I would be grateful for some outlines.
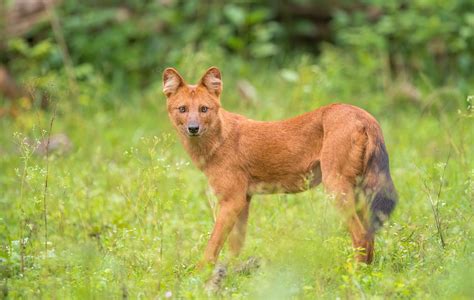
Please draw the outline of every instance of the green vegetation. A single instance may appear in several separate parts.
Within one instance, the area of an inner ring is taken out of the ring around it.
[[[337,211],[321,187],[298,195],[257,196],[253,199],[247,241],[242,257],[231,263],[218,297],[240,299],[351,298],[473,299],[474,295],[474,247],[473,232],[474,166],[473,93],[473,15],[467,1],[414,1],[408,8],[363,0],[364,5],[381,10],[381,17],[373,22],[366,10],[336,9],[331,23],[333,43],[323,42],[313,47],[300,41],[293,50],[291,36],[309,27],[308,19],[290,27],[289,17],[279,19],[279,6],[265,6],[262,0],[249,4],[201,4],[197,1],[173,2],[164,10],[160,3],[127,0],[127,18],[118,24],[113,0],[107,9],[83,2],[67,1],[57,9],[72,61],[72,81],[64,67],[61,48],[45,24],[37,27],[29,36],[9,38],[2,59],[34,98],[31,103],[22,97],[17,103],[21,110],[15,118],[0,118],[0,298],[207,298],[203,287],[212,270],[196,271],[212,227],[215,199],[209,195],[205,178],[190,162],[169,123],[160,78],[163,67],[173,65],[190,81],[196,81],[208,66],[215,65],[222,69],[224,82],[223,107],[254,119],[271,120],[287,118],[332,102],[352,103],[371,112],[381,123],[390,157],[392,175],[401,199],[391,219],[377,236],[375,262],[372,266],[355,265],[349,236]],[[50,134],[54,137],[63,132],[72,145],[61,145],[46,156],[34,150],[37,143],[45,142]],[[260,258],[262,266],[248,275],[231,271],[251,257]],[[444,45],[444,52],[437,58],[426,45],[432,42]],[[242,80],[248,81],[255,89],[257,97],[242,91]],[[13,106],[13,101],[0,98],[1,107]],[[164,29],[156,29],[157,19]]]

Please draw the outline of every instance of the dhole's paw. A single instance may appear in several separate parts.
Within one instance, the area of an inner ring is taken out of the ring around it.
[[[373,248],[372,248],[369,246],[365,247],[360,247],[355,249],[355,261],[360,264],[365,264],[369,265],[372,263],[373,259]]]
[[[235,272],[239,274],[242,274],[247,275],[260,268],[262,264],[261,259],[256,257],[249,257],[246,261],[242,263],[235,268]]]
[[[205,285],[205,291],[211,294],[212,293],[216,293],[221,289],[223,280],[224,280],[227,274],[227,266],[224,264],[217,264],[214,269],[211,277]]]
[[[213,267],[214,267],[215,263],[206,260],[202,260],[196,264],[196,268],[194,268],[198,271],[202,271],[209,270]]]

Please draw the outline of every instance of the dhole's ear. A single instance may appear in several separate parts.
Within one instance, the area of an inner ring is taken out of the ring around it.
[[[222,83],[221,74],[220,70],[216,67],[210,67],[206,72],[201,79],[200,84],[205,87],[206,87],[209,92],[219,97],[222,91]]]
[[[166,96],[166,97],[170,97],[172,95],[176,93],[179,88],[185,85],[185,83],[183,79],[176,69],[172,68],[166,68],[163,73],[163,91]]]

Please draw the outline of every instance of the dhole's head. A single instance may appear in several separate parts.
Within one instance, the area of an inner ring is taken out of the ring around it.
[[[177,71],[173,68],[168,68],[164,70],[163,77],[163,91],[167,98],[167,104],[168,114],[173,124],[180,134],[186,138],[195,139],[206,134],[206,132],[211,131],[215,128],[219,121],[220,97],[222,89],[221,73],[217,67],[210,67],[202,77],[198,84],[194,85],[188,85]]]

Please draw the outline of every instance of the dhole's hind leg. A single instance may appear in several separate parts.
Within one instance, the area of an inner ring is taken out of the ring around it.
[[[358,262],[371,263],[373,259],[374,247],[374,238],[372,233],[368,229],[365,211],[357,212],[356,201],[353,187],[351,183],[346,181],[339,175],[337,176],[323,178],[323,182],[327,190],[336,197],[337,206],[340,210],[344,217],[351,235],[353,247],[357,251],[356,255],[356,259]]]
[[[361,218],[361,215],[356,213],[353,217],[348,220],[348,225],[351,236],[354,249],[357,251],[356,258],[357,261],[362,262],[369,264],[373,261],[374,251],[374,237],[373,233],[368,230],[368,226],[364,225],[366,223],[364,219]]]
[[[238,256],[240,253],[245,241],[246,231],[247,227],[249,210],[250,204],[250,196],[247,196],[247,204],[240,213],[232,230],[229,236],[229,250],[233,256]]]
[[[360,197],[356,197],[354,203],[356,207],[356,213],[363,228],[364,228],[365,240],[365,245],[358,246],[365,250],[365,254],[366,256],[363,262],[370,263],[373,261],[374,251],[374,233],[371,229],[370,223],[370,219],[368,201],[365,194],[359,194]],[[361,193],[361,191],[358,192]]]
[[[368,142],[368,137],[366,133],[366,129],[363,124],[343,122],[339,124],[337,128],[333,128],[333,134],[328,134],[324,141],[321,151],[321,163],[322,181],[327,190],[337,197],[337,205],[342,212],[346,220],[352,239],[353,245],[356,250],[363,249],[362,252],[357,252],[356,259],[361,262],[369,263],[373,260],[374,244],[373,233],[368,230],[367,214],[366,207],[356,207],[356,193],[355,189],[357,182],[357,178],[363,174],[364,169],[366,149]],[[361,210],[358,214],[357,209]]]

